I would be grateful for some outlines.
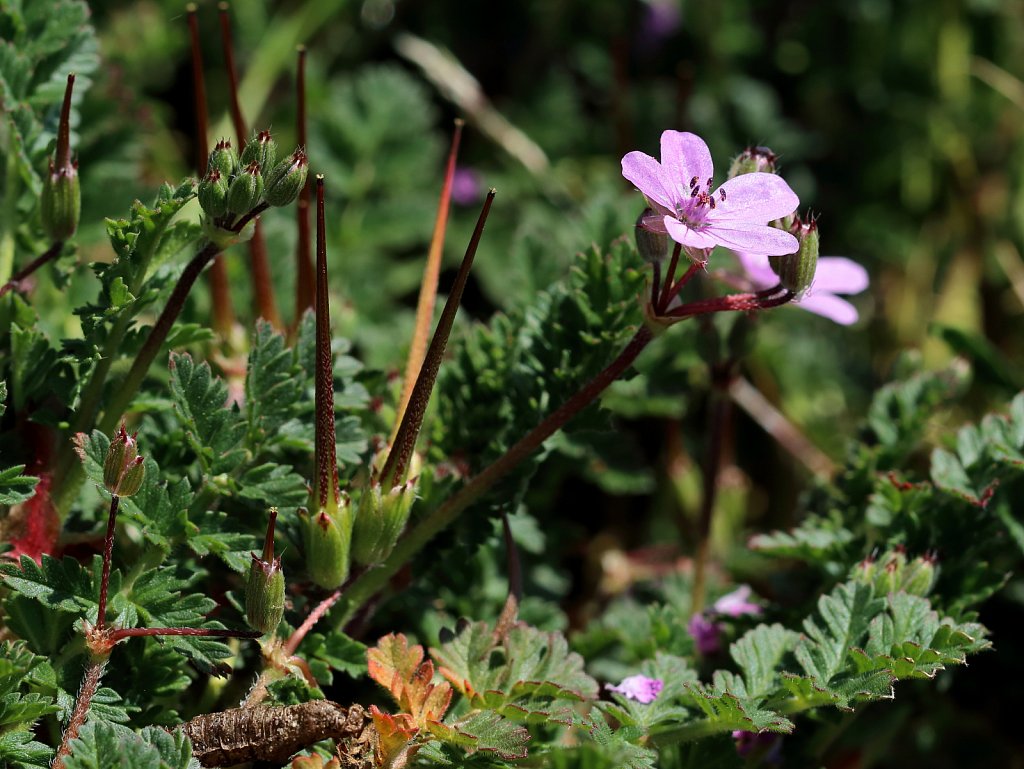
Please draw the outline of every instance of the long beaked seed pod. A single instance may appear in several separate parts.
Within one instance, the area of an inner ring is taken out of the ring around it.
[[[245,591],[246,618],[253,628],[265,634],[275,632],[283,617],[285,598],[285,583],[280,557],[274,558],[274,529],[278,512],[276,508],[271,508],[262,557],[252,552],[252,561]]]

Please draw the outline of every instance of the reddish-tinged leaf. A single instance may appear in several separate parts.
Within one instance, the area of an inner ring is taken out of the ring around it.
[[[380,639],[376,647],[369,649],[367,656],[370,676],[389,691],[401,709],[412,717],[415,723],[421,727],[428,721],[442,718],[450,703],[453,691],[447,683],[433,684],[434,668],[432,661],[423,662],[424,650],[419,644],[411,647],[403,634],[392,634]]]
[[[378,736],[375,748],[376,766],[394,769],[404,767],[421,746],[412,742],[419,730],[413,721],[412,717],[406,714],[390,715],[382,712],[371,704],[370,711]]]

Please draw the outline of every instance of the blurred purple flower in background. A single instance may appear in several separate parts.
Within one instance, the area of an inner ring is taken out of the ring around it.
[[[479,172],[472,168],[463,166],[456,166],[452,181],[451,200],[458,205],[465,206],[474,205],[480,201],[484,193],[482,177]]]
[[[869,284],[868,273],[864,267],[846,257],[819,257],[814,280],[810,288],[794,302],[807,311],[820,315],[842,325],[849,325],[857,321],[859,316],[856,307],[836,294],[856,294],[865,290]],[[778,278],[770,267],[768,257],[740,252],[735,252],[744,271],[756,290],[770,288],[778,283]]]
[[[734,617],[739,617],[745,615],[756,615],[761,613],[761,607],[757,604],[753,603],[748,600],[752,592],[751,588],[747,585],[742,585],[735,590],[719,598],[713,605],[712,609],[714,613]]]
[[[660,679],[650,678],[643,675],[634,675],[626,678],[618,685],[607,684],[606,689],[620,694],[643,704],[648,704],[654,701],[663,689],[664,683]]]
[[[679,0],[646,0],[643,4],[643,9],[639,29],[639,39],[641,52],[652,52],[657,50],[663,43],[680,29],[682,22],[682,15]]]
[[[720,624],[713,619],[716,616],[740,617],[746,615],[756,615],[761,613],[761,606],[748,600],[752,592],[750,586],[742,585],[733,591],[720,597],[708,610],[692,615],[688,625],[688,630],[695,641],[698,652],[703,656],[717,653],[721,647],[722,628]]]
[[[732,736],[736,743],[736,751],[741,757],[746,757],[756,752],[765,763],[778,763],[781,756],[782,739],[779,734],[767,732],[760,733],[738,730],[732,732]]]
[[[707,656],[718,652],[721,647],[721,629],[719,625],[708,617],[705,613],[700,612],[691,616],[687,628],[689,632],[695,641],[697,649],[700,655]]]
[[[795,237],[787,232],[768,226],[769,222],[792,214],[799,204],[798,198],[783,179],[773,174],[763,173],[743,174],[725,182],[717,189],[713,188],[713,164],[707,144],[695,134],[668,130],[663,133],[661,139],[661,162],[642,152],[630,152],[621,159],[622,174],[642,192],[656,213],[644,219],[643,226],[654,232],[667,232],[672,239],[688,248],[700,250],[723,246],[756,254],[779,255],[793,253],[800,247]]]

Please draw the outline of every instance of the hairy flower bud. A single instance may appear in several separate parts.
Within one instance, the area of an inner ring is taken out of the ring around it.
[[[635,237],[638,250],[642,258],[649,263],[661,262],[666,258],[669,252],[669,238],[666,232],[655,232],[644,226],[644,221],[650,217],[657,217],[656,211],[647,207],[640,215],[636,221],[635,228]]]
[[[742,153],[733,160],[727,177],[731,179],[743,174],[759,172],[774,174],[777,169],[777,156],[769,148],[760,146],[747,147]]]
[[[137,443],[134,434],[129,435],[123,422],[109,446],[104,464],[103,479],[104,485],[111,494],[127,498],[138,492],[144,479],[145,471],[143,457],[138,456]]]
[[[308,161],[305,153],[300,147],[290,157],[283,160],[274,167],[267,176],[265,190],[265,200],[269,205],[278,207],[290,204],[296,198],[306,182],[308,167]]]
[[[239,161],[240,167],[246,167],[255,162],[259,165],[261,173],[266,176],[274,166],[277,158],[277,145],[268,129],[255,133],[242,151]]]
[[[234,215],[243,215],[247,213],[259,204],[263,194],[264,182],[258,163],[253,162],[247,166],[231,181],[227,195],[227,204],[228,212]]]
[[[70,162],[63,166],[57,168],[51,160],[49,171],[45,177],[40,205],[41,221],[45,233],[52,241],[64,241],[76,232],[79,220],[81,205],[80,184],[77,171],[77,163]]]
[[[223,216],[227,211],[228,182],[218,169],[212,168],[201,181],[198,187],[198,200],[203,210],[207,215],[215,218]]]
[[[798,239],[799,247],[797,251],[789,255],[769,257],[769,263],[784,288],[799,296],[810,287],[816,273],[819,249],[819,235],[817,225],[813,219],[803,220],[796,216],[789,231]]]
[[[334,589],[340,586],[348,576],[350,565],[350,555],[352,535],[352,519],[348,497],[341,498],[337,515],[329,515],[327,511],[321,511],[314,515],[300,509],[300,519],[303,535],[307,571],[311,580],[316,584],[326,589]]]
[[[263,633],[274,633],[283,618],[285,594],[285,584],[280,557],[275,558],[273,544],[274,528],[278,511],[272,507],[262,557],[252,552],[252,560],[245,591],[245,609],[248,622],[256,630]]]
[[[229,139],[221,139],[217,143],[209,155],[207,171],[218,170],[225,180],[230,180],[237,171],[239,166],[239,161],[237,153]]]

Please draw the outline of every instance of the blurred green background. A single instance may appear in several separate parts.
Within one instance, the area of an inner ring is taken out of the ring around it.
[[[444,152],[455,116],[468,119],[460,160],[465,185],[451,215],[442,288],[449,283],[487,185],[499,189],[460,324],[520,305],[565,273],[575,252],[629,235],[642,201],[619,176],[619,157],[636,148],[655,155],[664,129],[694,130],[710,144],[722,180],[728,159],[749,144],[767,145],[780,155],[783,174],[820,222],[823,254],[848,256],[868,267],[872,287],[854,300],[862,319],[848,329],[789,306],[761,317],[742,373],[830,458],[838,461],[876,386],[886,381],[901,350],[918,349],[926,367],[940,367],[959,354],[974,362],[974,381],[949,423],[998,407],[1024,382],[1018,326],[1024,306],[1022,128],[1024,120],[1024,5],[994,0],[877,0],[701,3],[666,0],[541,0],[499,4],[430,0],[237,2],[231,7],[245,115],[252,127],[272,126],[282,148],[295,142],[295,45],[309,47],[310,167],[327,175],[334,325],[369,365],[388,371],[401,367],[440,185]],[[693,350],[695,329],[679,327],[666,334],[639,364],[643,377],[621,386],[609,399],[639,460],[609,467],[574,463],[568,446],[537,478],[534,511],[561,510],[565,519],[551,530],[579,579],[570,588],[549,566],[544,588],[565,598],[570,622],[593,608],[603,556],[653,542],[678,548],[677,512],[693,523],[708,375]],[[109,258],[100,217],[123,215],[134,198],[150,199],[156,183],[193,173],[194,117],[186,19],[179,0],[92,1],[104,62],[83,105],[78,144],[83,178],[83,246],[88,258]],[[899,706],[871,708],[830,766],[901,766],[926,756],[930,766],[1023,765],[1009,719],[1020,699],[1005,682],[1018,680],[1012,629],[1021,618],[1016,582],[982,612],[1000,651],[932,687],[903,687]],[[808,470],[738,413],[723,480],[721,556],[736,559],[745,529],[791,525]],[[293,317],[295,220],[288,210],[267,212],[266,229],[282,315]],[[219,133],[230,134],[216,3],[198,3],[211,113]],[[228,260],[239,323],[253,325],[245,251]],[[208,318],[208,297],[197,290],[189,314]],[[918,703],[930,700],[929,723],[918,723]]]

